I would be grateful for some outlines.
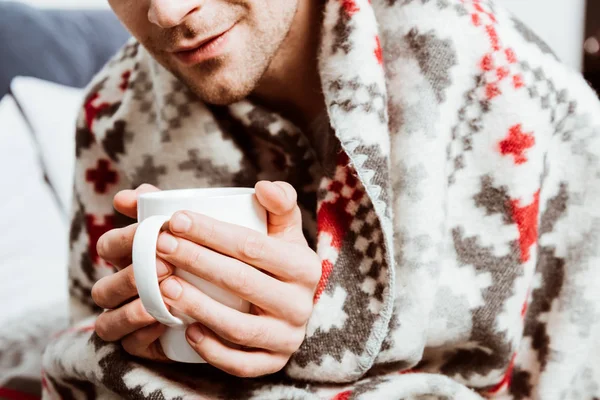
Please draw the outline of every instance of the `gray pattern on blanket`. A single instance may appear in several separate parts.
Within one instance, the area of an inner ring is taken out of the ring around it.
[[[52,304],[46,308],[29,312],[25,311],[17,318],[12,319],[0,326],[0,387],[21,393],[37,396],[41,395],[41,378],[40,374],[42,361],[42,354],[47,343],[61,330],[67,327],[68,323],[66,303]]]

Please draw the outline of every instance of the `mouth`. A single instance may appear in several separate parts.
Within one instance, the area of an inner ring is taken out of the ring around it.
[[[182,63],[186,65],[194,65],[215,57],[219,56],[224,50],[228,41],[228,38],[236,25],[236,24],[218,34],[212,36],[190,46],[179,48],[171,53]]]

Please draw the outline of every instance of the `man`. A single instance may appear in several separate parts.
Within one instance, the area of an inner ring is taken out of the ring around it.
[[[135,38],[92,82],[78,125],[70,278],[74,328],[52,341],[45,354],[46,395],[85,392],[88,397],[167,398],[190,396],[205,398],[439,398],[590,399],[600,396],[599,298],[596,292],[600,212],[595,205],[600,189],[600,105],[581,77],[561,66],[547,48],[519,22],[490,2],[475,0],[404,1],[380,0],[185,0],[113,0],[111,6]],[[192,366],[167,362],[156,340],[165,329],[146,313],[136,295],[130,257],[134,225],[137,195],[151,190],[208,186],[255,186],[258,199],[268,211],[269,233],[263,236],[186,211],[177,213],[159,239],[156,268],[165,302],[196,320],[187,330],[187,341],[210,365]],[[182,268],[241,295],[253,304],[252,314],[231,313],[172,273],[174,267]],[[243,346],[234,349],[221,338]]]

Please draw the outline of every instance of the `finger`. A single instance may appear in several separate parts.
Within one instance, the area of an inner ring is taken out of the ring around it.
[[[110,230],[102,235],[97,242],[96,247],[99,256],[119,269],[123,268],[131,264],[132,260],[132,250],[133,240],[138,224],[136,223],[125,227]]]
[[[186,211],[175,213],[169,223],[169,229],[175,235],[239,260],[273,274],[277,278],[284,281],[299,283],[310,288],[318,283],[321,275],[320,261],[315,253],[304,244],[291,243],[281,239],[275,238],[245,227],[216,220],[205,215]]]
[[[266,311],[268,314],[284,318],[291,317],[294,324],[303,325],[311,314],[313,293],[300,287],[282,282],[243,262],[182,238],[177,238],[163,231],[159,238],[157,248],[159,256],[175,267],[180,268],[233,293]],[[174,251],[166,255],[162,250],[172,250],[174,245]],[[295,301],[281,301],[292,297]]]
[[[134,190],[124,190],[120,191],[114,196],[113,201],[113,205],[116,210],[121,213],[131,218],[136,219],[137,217],[137,199],[140,194],[152,192],[159,191],[159,189],[149,184],[143,184]]]
[[[102,278],[96,282],[92,288],[91,294],[94,301],[98,306],[104,309],[114,309],[138,294],[132,265],[129,266],[115,273]],[[157,270],[157,275],[159,283],[173,273],[173,267],[166,262],[157,258],[156,262]]]
[[[189,343],[200,356],[206,361],[212,365],[232,375],[247,378],[256,377],[274,373],[282,369],[286,364],[288,357],[287,355],[258,350],[247,350],[235,349],[226,345],[218,338],[216,334],[205,327],[200,327],[199,324],[193,324],[186,330],[186,336]]]
[[[106,311],[98,316],[95,326],[95,330],[99,337],[106,341],[117,341],[137,330],[157,322],[144,308],[140,299],[138,298],[114,310]]]
[[[274,236],[281,237],[290,241],[298,241],[302,243],[306,243],[302,230],[302,221],[301,212],[297,204],[297,194],[295,190],[289,183],[280,181],[273,182],[267,181],[260,181],[255,185],[256,195],[259,202],[268,211],[268,234]]]
[[[282,352],[294,352],[299,346],[303,338],[303,331],[292,328],[284,322],[264,315],[260,316],[241,312],[216,301],[185,281],[177,277],[171,277],[161,283],[161,290],[166,304],[207,327],[227,341],[244,346]]]
[[[154,324],[138,330],[124,337],[121,341],[121,343],[125,351],[131,355],[147,359],[159,361],[168,361],[170,360],[166,357],[158,340],[160,336],[164,333],[167,327],[159,323],[154,323]]]

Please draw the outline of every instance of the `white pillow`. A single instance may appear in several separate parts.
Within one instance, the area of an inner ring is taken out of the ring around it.
[[[61,217],[57,203],[44,179],[32,135],[13,98],[6,95],[0,102],[0,196],[0,388],[13,378],[39,378],[43,348],[53,334],[67,325],[67,238],[65,221]]]
[[[71,204],[75,154],[75,127],[77,114],[83,101],[84,90],[65,86],[31,77],[16,77],[11,84],[11,90],[32,129],[40,150],[45,172],[51,184],[58,196],[65,215],[69,215],[69,211]]]
[[[26,319],[51,304],[59,303],[64,305],[63,309],[57,308],[57,313],[66,313],[67,290],[67,273],[68,225],[63,216],[57,202],[43,176],[35,144],[27,124],[13,98],[6,96],[0,101],[0,188],[0,295],[0,326],[15,318]]]

